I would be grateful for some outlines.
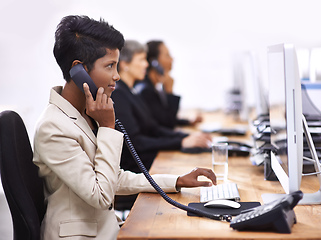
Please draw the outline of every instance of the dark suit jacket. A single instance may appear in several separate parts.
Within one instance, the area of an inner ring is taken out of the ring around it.
[[[182,139],[188,135],[171,129],[160,126],[153,118],[148,108],[140,98],[140,97],[133,93],[125,83],[121,80],[117,82],[115,91],[112,94],[112,98],[114,102],[114,106],[116,118],[120,120],[124,126],[138,154],[148,170],[149,169],[159,150],[180,150]],[[127,147],[124,145],[121,161],[121,167],[126,170],[130,170],[136,172],[140,172],[140,171],[133,159]]]
[[[135,85],[135,89],[137,90],[137,94],[142,98],[149,109],[152,115],[157,122],[161,125],[169,128],[173,128],[178,125],[188,125],[189,121],[184,119],[178,119],[177,114],[179,107],[180,97],[172,94],[164,93],[166,100],[167,104],[164,104],[159,93],[155,88],[150,79],[147,76],[143,81],[139,82]]]

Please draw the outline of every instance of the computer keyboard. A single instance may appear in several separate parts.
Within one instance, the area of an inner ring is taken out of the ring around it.
[[[240,201],[240,197],[236,182],[234,183],[228,182],[230,183],[226,183],[210,186],[212,187],[201,187],[200,190],[200,202],[207,202],[212,200],[223,199],[238,201]]]

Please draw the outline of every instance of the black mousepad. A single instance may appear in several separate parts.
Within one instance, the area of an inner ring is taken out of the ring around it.
[[[198,209],[215,214],[223,215],[224,214],[228,214],[234,216],[239,215],[242,211],[247,210],[251,208],[257,207],[261,205],[260,202],[239,202],[241,205],[241,207],[237,209],[229,208],[214,208],[204,207],[204,203],[198,203],[200,202],[196,203],[189,203],[188,206]],[[187,214],[189,216],[197,216],[197,215],[188,211]]]

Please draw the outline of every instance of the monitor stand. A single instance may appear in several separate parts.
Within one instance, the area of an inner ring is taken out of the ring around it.
[[[309,148],[313,159],[309,159],[305,158],[305,159],[313,162],[314,163],[315,171],[314,173],[302,174],[302,176],[314,175],[316,174],[318,178],[319,182],[319,189],[317,192],[311,193],[304,193],[303,198],[299,201],[298,205],[302,205],[321,204],[321,168],[320,163],[311,135],[309,131],[307,122],[304,115],[302,115],[303,127],[304,132],[307,142]],[[268,203],[283,197],[286,194],[262,194],[262,198],[264,203]]]
[[[321,204],[321,170],[320,161],[319,161],[315,146],[312,139],[311,135],[309,131],[307,122],[305,117],[303,114],[302,118],[303,122],[303,129],[306,137],[307,143],[311,153],[312,157],[312,159],[306,159],[311,161],[314,163],[315,171],[314,173],[308,174],[302,174],[302,176],[312,175],[313,174],[317,174],[317,175],[319,182],[319,189],[317,192],[313,193],[304,193],[304,195],[299,204],[303,205],[308,204]]]

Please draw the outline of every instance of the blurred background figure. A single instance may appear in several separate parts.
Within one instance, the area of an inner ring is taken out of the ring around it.
[[[173,59],[168,49],[163,41],[149,41],[147,44],[148,47],[147,58],[149,65],[145,79],[136,83],[135,88],[146,104],[155,120],[161,125],[170,128],[180,125],[194,125],[202,121],[201,115],[196,116],[193,120],[185,119],[180,119],[178,116],[180,96],[173,94],[173,88],[174,80],[170,75]]]
[[[205,133],[197,132],[189,134],[178,131],[159,125],[152,116],[147,106],[136,93],[134,86],[135,81],[144,79],[148,65],[146,57],[146,46],[132,40],[127,40],[120,54],[118,67],[120,78],[116,85],[116,89],[112,94],[116,118],[120,120],[124,126],[137,152],[147,169],[149,169],[159,150],[179,150],[183,148],[191,148],[195,147],[208,148],[211,143],[211,136]],[[138,173],[140,170],[136,164],[128,148],[124,144],[123,148],[120,165],[122,169]],[[124,211],[131,209],[132,205],[136,199],[136,195],[130,197],[116,196],[115,209]]]

